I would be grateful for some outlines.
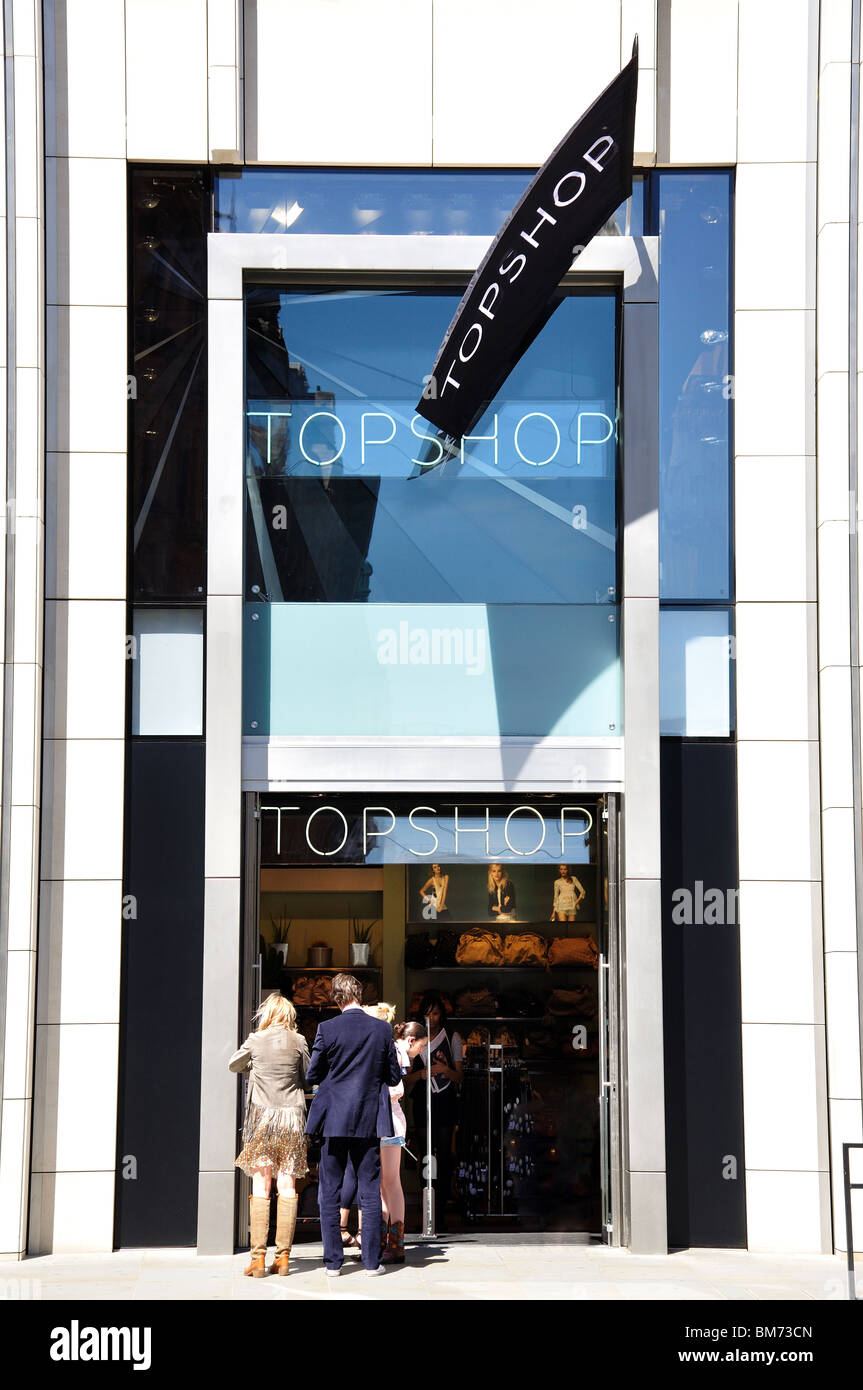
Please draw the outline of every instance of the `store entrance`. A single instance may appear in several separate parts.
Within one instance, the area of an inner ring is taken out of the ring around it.
[[[490,808],[463,799],[458,808],[435,809],[439,857],[410,855],[412,820],[399,807],[375,807],[376,822],[341,798],[337,807],[271,795],[247,797],[245,1028],[262,996],[279,989],[295,1002],[299,1028],[311,1045],[319,1022],[336,1014],[329,997],[332,976],[347,969],[361,981],[365,1006],[394,1005],[397,1020],[432,1021],[431,1126],[437,1231],[572,1233],[608,1239],[611,1233],[613,1010],[614,941],[613,798],[593,797],[562,809],[549,798],[534,798],[529,806]],[[421,1231],[428,1136],[427,1053],[415,1059],[401,1103],[408,1124],[402,1173],[408,1233]],[[300,1197],[298,1238],[318,1236],[315,1146]],[[537,843],[536,827],[544,827],[544,855],[526,852]],[[459,833],[447,838],[445,822],[451,811]],[[241,1192],[237,1239],[243,1239],[244,1196]]]

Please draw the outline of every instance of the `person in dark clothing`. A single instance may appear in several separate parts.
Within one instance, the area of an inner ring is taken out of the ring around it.
[[[339,1224],[340,1197],[349,1165],[356,1173],[363,1228],[362,1259],[368,1274],[384,1273],[380,1258],[381,1205],[380,1184],[380,1139],[394,1134],[388,1087],[398,1085],[402,1075],[390,1027],[380,1019],[372,1018],[361,1009],[362,987],[352,975],[338,973],[333,980],[330,1000],[341,1009],[340,1016],[319,1024],[306,1076],[306,1083],[319,1086],[308,1112],[307,1134],[324,1133],[319,1170],[319,1206],[326,1272],[332,1276],[340,1274],[343,1255]]]

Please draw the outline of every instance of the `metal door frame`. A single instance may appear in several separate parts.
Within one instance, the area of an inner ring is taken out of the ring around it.
[[[602,1211],[602,1242],[614,1247],[625,1243],[623,1228],[624,1220],[621,1127],[622,1119],[620,1084],[621,955],[620,950],[620,797],[611,792],[604,797],[600,854],[603,878],[607,886],[607,902],[605,906],[605,930],[599,964],[600,1112],[600,1176]]]
[[[253,792],[243,792],[243,869],[242,920],[239,946],[240,958],[240,978],[239,1019],[241,1030],[250,1030],[252,1018],[261,1001],[262,961],[259,953],[260,883],[260,794]],[[251,1181],[246,1174],[237,1169],[239,1180],[236,1187],[235,1242],[237,1247],[246,1247],[249,1241],[248,1206],[251,1193]],[[244,1076],[238,1106],[238,1131],[242,1121],[248,1083]]]
[[[601,939],[597,992],[599,1049],[598,1082],[601,1217],[599,1232],[586,1233],[593,1239],[598,1233],[603,1243],[615,1247],[628,1243],[623,1195],[623,1156],[620,1072],[622,1049],[621,1037],[622,959],[620,947],[621,887],[621,838],[622,797],[616,792],[604,792],[598,799],[600,834],[597,855],[598,882],[597,909]],[[261,999],[261,958],[259,953],[261,852],[260,845],[260,791],[243,791],[243,879],[238,1010],[241,1030],[250,1028],[252,1016]],[[238,1171],[235,1237],[237,1248],[248,1245],[248,1201],[251,1191],[250,1178]],[[238,1130],[247,1087],[244,1080],[238,1111]],[[488,1197],[491,1190],[491,1155],[489,1150]],[[272,786],[271,792],[282,792],[282,787]],[[607,902],[602,890],[607,884]]]

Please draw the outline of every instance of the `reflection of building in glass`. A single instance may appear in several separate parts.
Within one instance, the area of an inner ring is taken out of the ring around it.
[[[246,593],[256,584],[273,602],[288,597],[301,603],[335,598],[362,603],[368,598],[371,567],[368,556],[377,501],[377,481],[344,478],[335,392],[309,386],[306,365],[291,358],[280,319],[281,296],[269,289],[250,292],[247,310],[247,446]],[[289,476],[301,470],[304,476]]]

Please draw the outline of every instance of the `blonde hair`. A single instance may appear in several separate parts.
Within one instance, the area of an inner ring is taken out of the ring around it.
[[[259,1031],[263,1031],[272,1027],[283,1026],[295,1032],[297,1023],[297,1014],[293,1003],[279,992],[273,992],[263,1001],[253,1017]]]
[[[396,1006],[382,1002],[372,1005],[364,1006],[364,1011],[372,1017],[376,1017],[392,1025],[394,1023],[397,1011]]]
[[[497,868],[502,869],[501,887],[511,882],[507,873],[505,866],[501,863],[496,862],[489,865],[487,883],[487,891],[491,893],[497,890],[498,885],[493,876],[493,871]]]

